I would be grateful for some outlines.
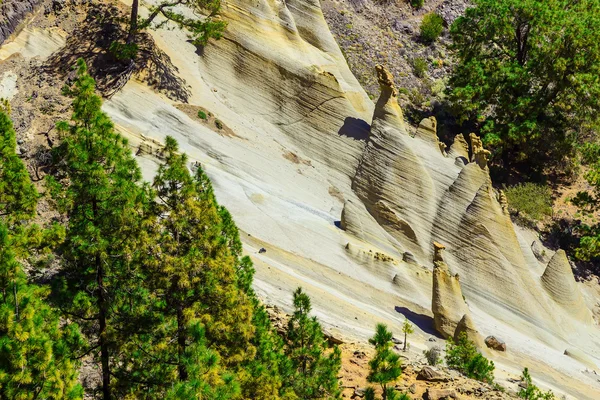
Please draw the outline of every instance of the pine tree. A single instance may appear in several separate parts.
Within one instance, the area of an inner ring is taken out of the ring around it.
[[[413,333],[414,332],[414,328],[412,324],[407,320],[409,319],[405,319],[402,326],[402,331],[404,334],[403,352],[404,351],[406,351],[407,347],[407,337],[408,335]]]
[[[320,325],[315,317],[310,317],[311,306],[310,299],[299,287],[293,294],[293,302],[295,310],[288,324],[286,353],[292,364],[292,374],[290,378],[290,382],[296,395],[301,399],[336,399],[340,397],[339,383],[337,377],[341,364],[341,353],[337,345],[327,356],[327,346]]]
[[[386,325],[377,323],[375,335],[368,341],[375,346],[376,353],[373,359],[369,361],[370,371],[367,380],[372,383],[376,383],[380,385],[382,390],[382,396],[383,400],[392,400],[396,399],[396,394],[393,387],[388,386],[396,381],[402,373],[401,362],[399,355],[392,351],[393,344],[392,339],[392,333],[388,330]]]
[[[135,384],[130,395],[139,397],[151,389],[156,397],[168,390],[169,396],[182,392],[187,396],[205,398],[235,398],[239,393],[237,374],[244,362],[253,358],[256,351],[250,342],[254,332],[252,321],[252,304],[250,298],[238,285],[236,274],[236,257],[232,252],[230,240],[222,233],[224,229],[210,183],[200,169],[193,178],[188,168],[188,160],[185,154],[179,154],[177,141],[167,136],[164,152],[165,162],[160,166],[153,183],[157,199],[153,207],[156,218],[153,229],[155,233],[145,268],[145,284],[149,296],[150,318],[151,324],[145,332],[133,337],[128,349],[131,355],[127,357],[127,370],[133,373],[130,378]],[[237,229],[231,220],[231,230],[238,242]],[[198,360],[206,365],[198,365],[190,360]]]
[[[17,221],[30,218],[34,215],[35,209],[39,195],[31,183],[27,170],[16,153],[16,139],[14,130],[10,119],[4,109],[0,113],[0,159],[2,162],[0,164],[0,216],[9,224],[13,221]]]
[[[143,241],[145,214],[147,210],[147,191],[139,184],[141,174],[127,146],[127,141],[114,131],[113,123],[101,110],[101,99],[95,92],[95,82],[88,74],[84,60],[78,59],[78,77],[70,93],[74,96],[72,123],[60,122],[57,126],[63,140],[61,144],[55,151],[57,174],[48,179],[48,185],[59,210],[68,217],[67,235],[61,250],[64,261],[64,274],[56,288],[62,311],[70,318],[74,318],[81,323],[92,342],[87,351],[99,354],[102,377],[102,391],[104,400],[112,399],[111,388],[111,368],[119,362],[115,359],[121,340],[118,335],[126,335],[130,332],[119,331],[119,321],[128,320],[124,313],[130,311],[129,316],[134,315],[134,308],[141,296],[138,292],[139,285],[131,283],[137,275],[136,262],[139,250],[138,244]]]
[[[284,353],[283,340],[274,329],[267,312],[252,288],[253,275],[255,271],[251,259],[247,256],[242,257],[242,246],[239,236],[239,232],[231,215],[225,207],[218,205],[218,210],[221,222],[221,234],[235,259],[237,286],[245,292],[251,300],[253,309],[252,324],[255,331],[250,343],[256,348],[256,354],[254,358],[246,360],[243,364],[243,370],[238,371],[238,378],[242,387],[243,398],[273,400],[279,397],[290,399],[295,396],[291,387],[283,383],[283,376],[290,376],[291,363]],[[210,180],[201,168],[197,168],[195,176],[196,190],[206,199],[218,204]]]
[[[78,362],[70,359],[82,342],[77,326],[72,324],[61,324],[57,315],[44,301],[48,293],[47,289],[30,283],[18,258],[25,258],[33,247],[39,247],[61,233],[54,230],[45,231],[28,224],[28,220],[34,215],[38,194],[31,182],[25,167],[16,154],[15,134],[10,119],[3,109],[0,114],[0,399],[11,399],[32,400],[37,398],[52,399],[81,399],[82,389],[78,382]]]

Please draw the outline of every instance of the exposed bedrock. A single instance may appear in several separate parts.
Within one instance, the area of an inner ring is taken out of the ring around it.
[[[368,142],[353,181],[352,188],[363,202],[367,210],[384,229],[407,250],[411,251],[418,258],[424,258],[424,249],[429,240],[435,208],[435,187],[428,171],[408,142],[416,140],[408,135],[403,122],[402,111],[397,101],[397,92],[390,73],[383,66],[377,66],[377,73],[381,89],[381,95],[376,105]]]
[[[435,329],[445,338],[454,337],[458,324],[468,311],[462,292],[458,274],[452,274],[443,259],[443,254],[444,246],[438,243],[434,243],[434,263],[433,276],[432,309]]]
[[[42,1],[40,0],[5,0],[0,5],[0,44],[2,44],[10,35],[16,31],[19,25]]]
[[[329,32],[318,1],[290,1],[260,0],[250,8],[245,0],[232,0],[224,4],[222,14],[229,24],[223,40],[211,42],[204,50],[205,56],[201,58],[203,75],[210,74],[210,80],[218,85],[215,89],[227,93],[227,104],[238,112],[262,117],[288,135],[302,148],[306,155],[329,166],[351,178],[359,162],[368,132],[373,105],[345,64],[342,54]]]
[[[542,283],[545,289],[553,300],[562,307],[575,318],[585,322],[591,322],[592,318],[591,312],[586,306],[575,280],[572,270],[564,250],[558,250],[550,260],[541,278]]]
[[[528,244],[522,244],[509,217],[507,199],[503,192],[493,188],[487,164],[490,153],[475,134],[457,136],[449,150],[439,143],[435,118],[429,118],[422,121],[413,138],[408,134],[397,99],[397,90],[388,71],[380,65],[376,70],[381,88],[381,95],[375,107],[369,138],[352,183],[352,188],[363,204],[345,208],[343,220],[348,232],[381,248],[386,244],[411,254],[411,259],[422,265],[429,265],[433,256],[430,243],[436,241],[445,244],[448,249],[443,266],[434,268],[434,315],[438,314],[436,328],[446,337],[453,336],[456,326],[467,312],[463,308],[462,293],[480,307],[509,311],[497,315],[517,315],[531,328],[556,333],[564,338],[578,328],[563,322],[572,315],[566,310],[575,307],[574,317],[587,324],[591,322],[590,313],[578,292],[572,275],[567,275],[565,266],[549,268],[548,276],[540,282],[537,264],[529,264],[535,259]],[[557,312],[551,302],[562,304],[565,312]],[[461,275],[460,285],[454,276],[455,272]],[[456,299],[447,301],[451,306],[445,306],[444,297]],[[554,268],[563,272],[551,272]]]

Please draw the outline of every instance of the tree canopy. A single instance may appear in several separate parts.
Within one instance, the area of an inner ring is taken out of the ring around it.
[[[531,175],[543,173],[546,168],[559,167],[573,154],[573,147],[578,136],[598,126],[600,99],[600,21],[597,16],[600,11],[600,0],[571,1],[565,0],[475,0],[464,16],[457,19],[451,28],[454,52],[458,60],[449,84],[449,97],[455,113],[461,121],[469,121],[479,132],[484,142],[493,152],[493,161],[504,168]]]

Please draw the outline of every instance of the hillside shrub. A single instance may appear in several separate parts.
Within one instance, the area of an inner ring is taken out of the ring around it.
[[[422,8],[424,4],[424,0],[410,0],[410,3],[413,8],[418,9]]]
[[[552,400],[556,398],[552,391],[544,392],[532,383],[532,379],[529,373],[528,368],[524,368],[522,375],[521,380],[525,385],[519,390],[518,395],[521,398],[528,400]]]
[[[423,78],[428,70],[428,65],[426,60],[425,59],[421,57],[416,57],[418,58],[413,59],[413,70],[415,75],[419,78]]]
[[[223,125],[221,121],[217,119],[216,121],[215,119],[215,125],[219,130],[223,128]]]
[[[461,333],[457,342],[455,343],[452,338],[449,338],[446,345],[446,362],[449,367],[458,371],[470,378],[489,383],[493,383],[494,378],[493,373],[495,366],[493,362],[485,358],[477,349],[474,343],[468,339],[465,332]]]
[[[550,188],[545,185],[528,182],[509,187],[505,191],[509,207],[516,217],[526,224],[542,220],[543,218],[552,214],[552,193]]]
[[[442,362],[441,355],[441,349],[437,346],[435,346],[427,350],[423,351],[423,353],[425,356],[429,365],[434,366],[439,364]]]
[[[423,40],[430,43],[436,41],[443,31],[443,18],[439,14],[435,13],[430,13],[425,15],[421,23],[420,30],[420,35]]]
[[[203,110],[199,110],[198,113],[198,117],[203,120],[207,120],[207,115]]]

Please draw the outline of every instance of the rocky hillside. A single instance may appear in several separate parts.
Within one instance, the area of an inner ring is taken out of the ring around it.
[[[431,112],[442,99],[448,73],[452,64],[452,58],[448,49],[450,42],[448,32],[448,28],[456,18],[462,14],[468,5],[467,1],[452,1],[426,0],[422,8],[416,9],[407,1],[383,1],[343,0],[337,1],[327,0],[322,2],[323,12],[334,36],[343,52],[352,71],[371,98],[376,99],[378,95],[378,83],[372,71],[376,64],[384,64],[389,68],[399,89],[399,102],[409,113],[407,117],[418,120],[419,116]],[[441,37],[433,43],[427,43],[420,38],[420,26],[424,16],[433,12],[443,17],[445,29]],[[416,71],[415,64],[420,62],[425,65],[425,72]]]
[[[223,38],[199,49],[189,42],[186,33],[173,28],[150,31],[149,52],[160,56],[142,64],[115,94],[107,90],[104,108],[134,149],[147,180],[157,169],[158,150],[167,135],[176,138],[193,163],[201,163],[213,182],[218,199],[230,210],[240,228],[246,253],[252,256],[257,270],[255,288],[265,302],[289,311],[289,292],[301,285],[312,298],[315,312],[331,336],[348,343],[364,344],[378,322],[385,322],[397,333],[405,318],[417,326],[407,358],[417,361],[424,350],[463,326],[478,340],[492,335],[506,342],[506,351],[481,349],[497,364],[496,378],[501,384],[515,388],[514,379],[528,365],[538,385],[577,399],[600,399],[600,382],[594,372],[600,367],[600,332],[595,314],[600,309],[597,286],[575,282],[563,253],[545,249],[551,260],[538,259],[532,248],[536,235],[514,227],[508,215],[504,195],[492,188],[486,163],[488,154],[476,138],[459,135],[449,147],[439,142],[436,119],[426,118],[417,126],[406,125],[402,106],[405,87],[426,96],[425,82],[444,78],[443,70],[430,69],[427,79],[411,86],[410,61],[415,55],[438,58],[444,43],[427,48],[416,40],[417,21],[405,5],[391,6],[387,17],[381,7],[364,3],[323,3],[330,22],[334,11],[354,27],[372,23],[375,36],[391,28],[382,18],[393,18],[398,27],[380,41],[367,36],[346,39],[366,46],[345,57],[330,31],[319,1],[232,0],[223,3],[223,16],[229,24]],[[73,59],[84,56],[97,74],[111,75],[101,62],[108,35],[121,29],[118,20],[93,18],[97,9],[69,2],[55,11],[44,4],[34,20],[0,47],[0,90],[11,102],[21,150],[33,174],[43,175],[44,152],[56,139],[52,123],[65,114],[59,87],[68,80]],[[450,18],[461,11],[454,2],[425,5],[437,9]],[[405,51],[372,59],[359,70],[357,65],[371,53]],[[38,120],[27,117],[29,110],[43,108],[45,117]],[[117,4],[105,16],[127,12],[127,4]],[[343,49],[347,49],[337,24],[332,24]],[[200,108],[213,116],[206,121],[197,116]],[[389,66],[374,68],[380,60]]]

